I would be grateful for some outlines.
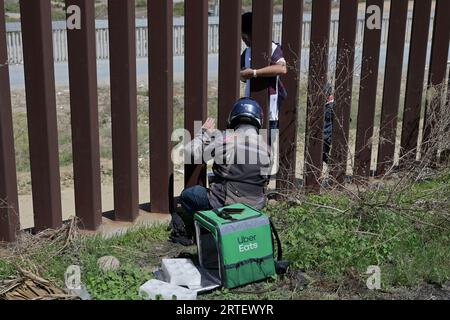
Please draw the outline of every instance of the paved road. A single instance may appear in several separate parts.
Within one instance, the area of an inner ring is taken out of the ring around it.
[[[10,67],[10,76],[11,86],[13,89],[24,88],[24,70],[23,65],[14,65]],[[68,67],[68,63],[55,63],[55,81],[57,86],[69,86]],[[109,68],[109,60],[99,60],[97,63],[97,73],[99,86],[105,85],[109,85],[109,79],[110,75]],[[139,58],[137,61],[137,77],[138,83],[148,83],[148,60],[145,58]],[[183,81],[184,77],[184,57],[180,56],[176,56],[174,59],[174,81],[176,82]],[[210,79],[213,80],[217,79],[218,75],[218,54],[214,55],[210,55],[208,69]]]
[[[14,65],[10,67],[10,75],[11,85],[13,89],[24,88],[24,78],[23,65]],[[68,86],[68,67],[67,63],[55,63],[55,80],[57,86]],[[99,87],[100,86],[109,84],[109,60],[103,60],[97,62],[98,78]],[[148,83],[148,62],[146,58],[137,59],[137,75],[138,83]],[[174,82],[182,82],[184,78],[184,59],[181,55],[174,57]],[[208,74],[209,80],[217,80],[218,76],[218,54],[209,55],[208,68]],[[309,59],[309,50],[305,48],[302,52],[302,59],[301,66],[302,72],[305,72],[307,68]],[[385,67],[386,51],[386,47],[382,47],[380,55],[380,72],[383,72]],[[408,60],[409,44],[405,46],[404,70],[406,70]],[[357,59],[356,65],[360,65],[360,58],[362,53],[362,49],[357,49]],[[335,57],[335,53],[336,49],[332,49],[331,52],[330,57]],[[333,65],[329,69],[334,70]],[[430,50],[429,48],[428,57],[430,54]],[[429,56],[426,60],[429,61]],[[335,61],[335,58],[330,59]]]

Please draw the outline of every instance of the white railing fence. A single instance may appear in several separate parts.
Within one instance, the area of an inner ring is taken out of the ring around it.
[[[23,64],[22,43],[22,38],[20,28],[20,24],[15,23],[7,25],[7,40],[9,64]],[[67,34],[63,23],[54,23],[53,30],[54,58],[55,62],[64,62],[68,60],[67,45]],[[97,59],[101,60],[105,59],[109,59],[109,37],[107,21],[97,21],[96,33],[97,47]],[[148,57],[148,33],[147,22],[144,20],[138,20],[136,30],[136,40],[137,58]],[[174,21],[174,40],[173,38],[174,55],[179,56],[184,55],[184,22],[182,18],[176,18]],[[215,54],[219,52],[219,19],[214,17],[209,19],[209,34],[208,49],[210,54]],[[332,19],[330,31],[330,47],[337,47],[339,21],[335,15]],[[309,48],[311,28],[311,23],[310,18],[305,17],[303,25],[303,48]],[[281,42],[282,30],[282,17],[278,15],[274,17],[273,38],[275,42]],[[359,17],[357,25],[357,37],[356,42],[358,47],[362,46],[364,30],[364,17]],[[383,46],[387,43],[388,33],[389,16],[385,16],[383,20],[382,37],[381,42]],[[409,42],[412,25],[412,17],[408,16],[406,42]]]

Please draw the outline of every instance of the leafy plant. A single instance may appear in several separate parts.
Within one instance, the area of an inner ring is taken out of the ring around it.
[[[131,265],[125,265],[120,270],[104,272],[96,270],[89,271],[86,276],[86,286],[93,299],[104,300],[140,300],[144,298],[139,295],[138,289],[141,285],[152,278],[151,274],[142,271],[141,269]]]

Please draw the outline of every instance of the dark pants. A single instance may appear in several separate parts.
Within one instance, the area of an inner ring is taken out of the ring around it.
[[[323,151],[323,162],[327,163],[328,164],[330,156],[331,146],[331,137],[326,137],[324,138]]]
[[[197,211],[210,210],[211,208],[208,197],[208,191],[205,187],[199,186],[196,186],[185,189],[181,194],[180,199],[180,203],[186,212],[186,213],[182,215],[182,219],[184,223],[186,231],[189,236],[193,237],[195,233],[194,221],[193,217]]]
[[[172,223],[171,221],[172,232],[170,238],[173,242],[188,246],[193,244],[193,239],[195,242],[195,234],[194,215],[197,211],[208,210],[211,208],[208,197],[208,190],[205,188],[200,186],[185,189],[181,194],[180,199],[180,204],[186,212],[175,213],[177,212],[172,213]]]
[[[208,190],[201,186],[195,186],[186,189],[182,192],[180,198],[180,202],[183,207],[188,213],[193,215],[195,212],[203,210],[208,210],[211,208],[208,197]]]

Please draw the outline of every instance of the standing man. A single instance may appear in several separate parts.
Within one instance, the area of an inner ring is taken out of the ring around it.
[[[269,129],[279,129],[279,109],[282,102],[286,97],[287,95],[286,89],[280,79],[280,76],[287,73],[287,68],[286,63],[281,46],[273,42],[272,43],[272,54],[269,66],[259,69],[252,69],[251,59],[252,55],[251,49],[252,37],[252,12],[248,12],[242,15],[242,39],[247,47],[241,55],[241,81],[246,83],[245,94],[246,97],[250,97],[250,87],[251,79],[260,77],[269,78],[268,86],[269,92]],[[269,142],[271,139],[269,134],[269,136]]]

